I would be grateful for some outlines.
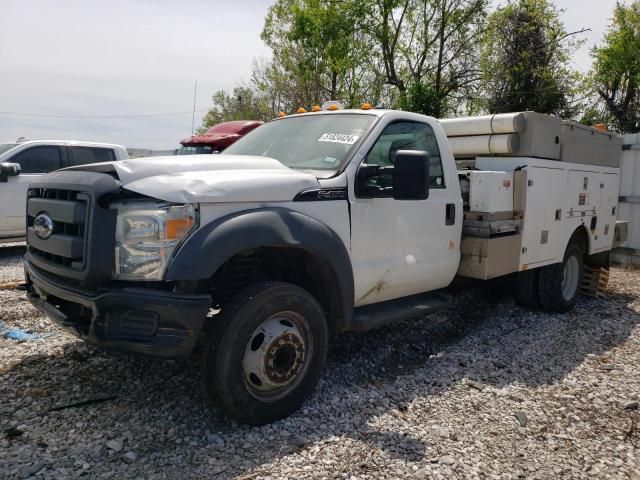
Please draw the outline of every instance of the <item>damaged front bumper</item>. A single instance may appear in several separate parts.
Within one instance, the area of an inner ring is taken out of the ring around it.
[[[149,288],[118,288],[90,291],[65,282],[59,278],[39,270],[26,260],[24,264],[28,298],[33,305],[48,316],[60,327],[87,342],[103,348],[167,358],[183,357],[191,353],[198,339],[211,304],[210,295],[178,293]]]

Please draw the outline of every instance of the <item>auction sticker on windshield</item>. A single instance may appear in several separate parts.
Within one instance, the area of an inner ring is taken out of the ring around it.
[[[355,135],[330,133],[325,133],[317,140],[320,142],[328,142],[346,144],[352,145],[358,140],[359,136]]]

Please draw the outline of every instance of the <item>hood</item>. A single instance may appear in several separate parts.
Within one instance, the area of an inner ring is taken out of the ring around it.
[[[138,193],[167,201],[180,203],[219,202],[257,202],[290,201],[301,191],[318,186],[318,180],[314,175],[291,169],[274,159],[265,157],[232,155],[192,155],[187,156],[153,157],[125,160],[103,164],[96,164],[91,168],[82,167],[77,169],[98,171],[115,170],[123,188]]]

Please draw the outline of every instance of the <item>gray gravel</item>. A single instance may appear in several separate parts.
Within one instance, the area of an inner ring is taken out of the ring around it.
[[[0,318],[8,325],[35,333],[55,335],[20,343],[0,337],[0,478],[235,478],[436,478],[516,479],[617,478],[640,480],[640,459],[636,450],[640,444],[640,270],[614,269],[608,298],[582,300],[572,314],[552,315],[520,309],[508,295],[499,302],[480,287],[457,284],[458,300],[453,309],[430,317],[366,333],[344,334],[334,340],[320,385],[301,411],[277,423],[259,428],[236,426],[209,405],[200,384],[197,366],[190,362],[153,360],[96,350],[59,331],[33,309],[20,292],[0,291]],[[0,279],[20,273],[20,251],[0,249]],[[69,406],[91,399],[94,403]]]
[[[12,243],[10,244],[0,244],[0,284],[14,280],[22,279],[23,273],[21,259],[24,254],[25,250],[24,244],[16,243]]]

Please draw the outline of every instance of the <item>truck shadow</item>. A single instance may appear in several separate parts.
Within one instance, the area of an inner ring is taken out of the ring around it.
[[[358,334],[346,333],[333,344],[331,358],[339,364],[343,362],[356,363],[359,356],[368,366],[358,373],[352,371],[351,381],[364,384],[392,381],[399,376],[410,374],[417,369],[425,369],[424,374],[443,387],[468,379],[499,388],[518,381],[532,387],[551,384],[563,379],[590,354],[601,355],[626,340],[640,321],[640,315],[628,306],[638,298],[630,294],[612,291],[606,298],[596,299],[582,297],[572,312],[567,314],[556,314],[528,310],[517,305],[508,294],[495,296],[495,292],[483,293],[481,287],[473,286],[467,290],[456,292],[456,302],[450,310],[426,318],[406,322],[367,333],[367,339]]]
[[[609,350],[625,341],[640,323],[640,316],[628,307],[639,298],[614,289],[606,299],[583,299],[571,314],[557,315],[523,310],[507,296],[499,302],[487,297],[478,286],[457,285],[456,302],[451,310],[364,333],[344,333],[332,341],[327,365],[318,389],[299,412],[274,424],[255,428],[237,426],[211,407],[200,383],[199,370],[194,362],[156,360],[100,351],[72,339],[61,346],[61,353],[30,356],[0,374],[0,380],[12,393],[0,399],[0,408],[6,413],[25,406],[12,407],[7,398],[28,398],[34,430],[43,433],[13,438],[12,445],[31,443],[36,457],[63,455],[60,451],[47,451],[47,444],[63,442],[66,426],[84,422],[82,442],[75,450],[94,465],[92,473],[111,472],[115,465],[133,475],[138,464],[127,465],[103,446],[112,438],[120,439],[148,462],[163,465],[166,478],[177,476],[227,477],[260,471],[261,466],[278,458],[318,446],[325,448],[336,442],[363,442],[390,457],[414,463],[430,457],[430,441],[377,428],[376,418],[387,413],[400,417],[417,397],[440,394],[462,382],[474,381],[482,388],[500,388],[516,382],[535,387],[561,381],[591,354],[606,357]],[[366,460],[355,457],[348,462],[355,471],[368,468]],[[401,387],[405,378],[412,378],[411,391]]]

